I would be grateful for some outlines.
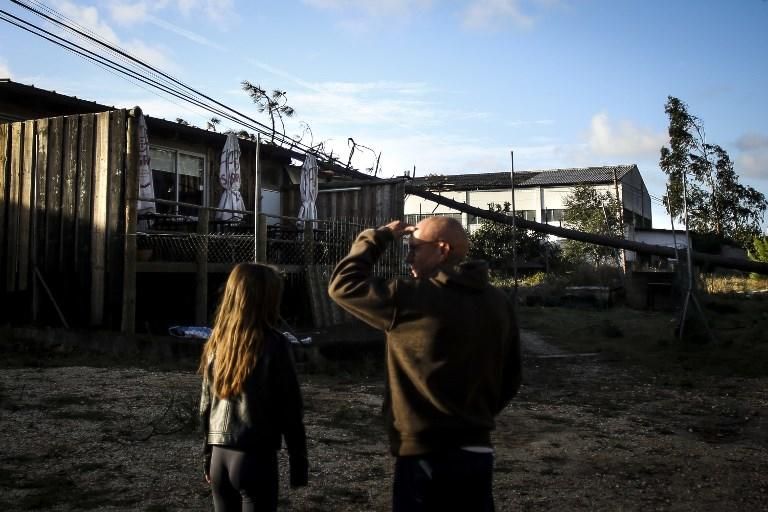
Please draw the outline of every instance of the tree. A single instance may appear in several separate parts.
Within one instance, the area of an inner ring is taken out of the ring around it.
[[[220,119],[214,116],[210,118],[207,122],[207,130],[211,130],[215,132],[217,131],[216,127],[221,123]]]
[[[608,192],[599,192],[594,186],[586,184],[578,184],[564,200],[564,223],[566,227],[584,232],[623,238],[623,228],[621,220],[622,205],[618,198]],[[584,262],[597,265],[607,262],[616,258],[616,250],[612,248],[573,240],[564,240],[563,245],[563,258],[574,263]]]
[[[276,117],[281,123],[283,136],[285,134],[285,126],[283,121],[283,117],[291,118],[295,112],[293,108],[287,105],[287,92],[275,89],[269,94],[262,88],[258,85],[252,84],[246,80],[241,82],[242,90],[246,91],[258,108],[259,113],[267,112],[271,120],[272,134],[270,142],[274,142],[276,131]]]
[[[764,195],[751,187],[741,184],[728,154],[720,145],[708,143],[702,121],[697,117],[689,113],[687,105],[677,98],[669,96],[664,108],[669,120],[670,147],[661,147],[660,166],[668,177],[667,193],[663,198],[666,209],[673,216],[684,222],[684,209],[683,196],[685,187],[689,228],[702,234],[711,234],[720,239],[731,239],[747,248],[753,237],[757,235],[768,204]]]
[[[748,251],[748,255],[751,260],[755,261],[768,262],[768,236],[760,237],[758,236],[753,239],[752,244],[752,248]]]
[[[516,237],[513,237],[513,230],[512,226],[484,219],[478,229],[470,235],[470,257],[487,260],[493,269],[505,271],[512,267],[512,255],[513,239],[516,243],[516,254],[519,261],[535,261],[552,253],[554,249],[547,239],[546,234],[518,228]],[[503,206],[492,202],[488,205],[490,211],[501,212],[510,214],[510,202],[505,202]]]

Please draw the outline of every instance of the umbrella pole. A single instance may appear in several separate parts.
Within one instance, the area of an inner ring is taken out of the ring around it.
[[[258,262],[259,258],[258,244],[259,236],[260,199],[260,186],[259,163],[260,141],[260,135],[257,134],[254,165],[254,262]]]

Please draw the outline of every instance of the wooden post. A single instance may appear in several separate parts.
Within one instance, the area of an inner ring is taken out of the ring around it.
[[[79,116],[68,116],[64,118],[61,199],[61,250],[59,256],[59,272],[70,274],[64,278],[66,289],[71,286],[73,266],[77,249],[75,245],[75,214],[77,190],[77,166],[79,134]]]
[[[127,110],[117,110],[110,113],[109,132],[107,202],[106,273],[107,280],[104,297],[106,318],[105,322],[111,330],[121,327],[119,316],[122,312],[122,305],[118,302],[122,296],[125,237],[126,206],[125,201],[125,155]]]
[[[210,211],[206,208],[199,208],[198,214],[197,234],[201,243],[196,255],[197,266],[196,267],[195,323],[199,326],[207,325],[208,321],[207,315],[208,283],[208,247],[209,219]]]
[[[18,252],[19,240],[19,218],[21,186],[23,131],[23,123],[19,122],[11,124],[11,159],[8,198],[6,202],[7,208],[7,230],[6,281],[6,291],[11,292],[16,290]]]
[[[105,112],[96,115],[96,131],[94,169],[92,193],[91,259],[90,323],[95,326],[102,324],[104,312],[106,254],[108,180],[109,167],[108,167],[110,112]]]
[[[46,272],[46,276],[49,286],[52,286],[54,291],[58,291],[60,281],[59,277],[61,273],[60,262],[60,253],[62,249],[61,232],[61,204],[62,164],[64,140],[64,117],[55,117],[49,120],[49,138],[46,186],[45,221],[45,260],[42,265]]]
[[[10,144],[9,134],[11,126],[10,124],[0,124],[0,226],[4,229],[0,229],[0,253],[5,245],[5,209],[7,208],[8,200],[5,189],[5,185],[8,181],[7,173],[8,167]],[[5,282],[5,274],[0,267],[0,283]],[[5,261],[4,255],[0,254],[0,261]],[[5,289],[5,285],[0,285],[0,288]]]
[[[35,143],[35,121],[25,121],[24,130],[23,167],[21,189],[21,206],[19,228],[20,240],[18,266],[18,284],[19,290],[26,290],[28,286],[30,267],[30,245],[32,238],[30,234],[31,219],[33,214],[32,209],[33,182]]]
[[[45,221],[46,187],[48,155],[48,119],[41,119],[36,122],[36,129],[35,133],[36,145],[35,173],[33,186],[34,190],[33,200],[34,208],[32,220],[31,263],[35,272],[45,260]],[[34,278],[32,282],[32,320],[37,321],[40,315],[40,304],[39,279]]]
[[[10,142],[9,140],[10,124],[0,124],[0,288],[0,292],[4,293],[5,287],[5,273],[3,265],[6,259],[2,253],[1,247],[5,247],[6,229],[5,228],[6,210],[8,202],[6,194],[7,172],[7,166],[9,159]]]
[[[136,258],[137,242],[136,238],[137,218],[138,183],[138,118],[141,114],[141,109],[136,107],[129,113],[126,129],[126,163],[125,186],[125,213],[123,283],[123,293],[121,323],[121,331],[125,334],[135,334],[136,294]]]

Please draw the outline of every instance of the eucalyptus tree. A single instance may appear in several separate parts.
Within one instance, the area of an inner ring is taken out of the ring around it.
[[[670,144],[661,148],[660,167],[667,176],[667,193],[663,198],[666,209],[674,217],[684,221],[684,207],[687,207],[687,220],[689,228],[701,234],[711,234],[720,239],[731,239],[746,247],[760,231],[760,226],[768,205],[764,194],[749,186],[741,184],[728,153],[721,146],[707,142],[703,121],[689,112],[686,104],[677,98],[669,96],[665,106],[665,111],[669,119]]]

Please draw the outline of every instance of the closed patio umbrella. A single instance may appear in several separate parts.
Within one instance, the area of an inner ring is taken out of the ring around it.
[[[238,140],[234,134],[231,133],[227,135],[227,139],[221,155],[219,177],[219,182],[224,190],[218,204],[218,209],[235,210],[245,211],[245,207],[240,190],[241,178],[240,157],[241,153]],[[217,211],[215,215],[216,220],[234,220],[238,221],[242,219],[244,215],[238,213]]]
[[[317,218],[317,212],[316,203],[318,192],[318,168],[316,159],[314,155],[308,154],[303,164],[300,179],[300,190],[301,204],[297,218],[304,220],[312,220]]]
[[[150,162],[150,157],[148,137],[146,122],[143,113],[138,117],[138,135],[139,157],[138,180],[139,182],[137,214],[155,213],[156,210],[154,201],[155,197]]]

